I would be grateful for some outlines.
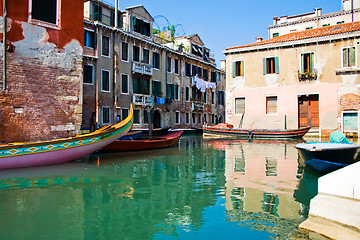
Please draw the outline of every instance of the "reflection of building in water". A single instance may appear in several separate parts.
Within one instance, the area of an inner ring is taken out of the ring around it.
[[[226,184],[226,207],[228,211],[232,211],[261,212],[267,213],[284,218],[299,218],[300,204],[294,201],[293,197],[293,193],[298,183],[297,175],[298,167],[298,155],[292,143],[251,143],[239,140],[219,140],[214,145],[218,148],[224,149],[226,153],[226,166],[225,170]]]

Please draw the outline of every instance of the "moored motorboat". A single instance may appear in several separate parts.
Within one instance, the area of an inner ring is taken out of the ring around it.
[[[2,145],[0,145],[0,169],[24,167],[43,165],[54,164],[74,160],[85,156],[109,144],[127,133],[131,128],[133,124],[133,108],[132,106],[128,117],[115,125],[107,126],[88,134],[79,135],[74,137],[44,141],[33,142],[13,143]]]
[[[176,145],[179,141],[180,138],[183,131],[169,131],[169,132],[161,136],[152,138],[153,139],[146,139],[124,140],[117,140],[102,148],[103,151],[132,151],[145,150],[163,148],[172,146]]]
[[[301,158],[304,161],[305,165],[310,167],[314,169],[319,172],[323,173],[330,172],[343,167],[351,164],[360,160],[360,154],[359,156],[360,149],[360,145],[351,143],[327,142],[312,142],[308,143],[301,143],[296,145],[295,147],[298,151]]]
[[[233,137],[251,139],[270,139],[279,138],[283,139],[300,138],[304,136],[310,129],[310,127],[295,129],[250,129],[239,129],[233,128],[233,125],[226,123],[221,123],[213,126],[203,125],[203,136],[212,136],[219,137],[219,136],[226,137]]]

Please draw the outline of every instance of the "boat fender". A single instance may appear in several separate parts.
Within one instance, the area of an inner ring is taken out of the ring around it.
[[[253,139],[253,132],[250,130],[248,130],[247,137],[248,135],[248,139]]]

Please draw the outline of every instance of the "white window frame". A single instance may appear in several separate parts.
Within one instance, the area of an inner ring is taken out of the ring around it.
[[[121,94],[129,95],[129,90],[130,86],[128,85],[130,85],[129,76],[128,74],[121,73]],[[122,81],[123,76],[127,76],[127,84],[128,88],[127,86],[127,92],[123,92],[122,89],[123,91],[122,84],[123,84]]]
[[[181,120],[181,118],[180,120],[181,115],[179,111],[175,111],[175,124],[178,124],[176,125],[180,124]]]
[[[124,41],[121,43],[121,61],[124,62],[129,63],[129,43]],[[124,51],[122,43],[126,43],[127,45],[127,60],[123,60],[122,57],[123,49]]]
[[[29,0],[28,4],[29,8],[28,18],[28,22],[39,26],[51,28],[59,30],[61,29],[60,26],[61,7],[61,0],[54,0],[57,2],[56,17],[56,24],[51,23],[40,20],[34,19],[32,17],[32,11],[33,13],[32,6],[32,1],[34,0]]]
[[[234,102],[234,112],[236,115],[245,114],[246,112],[246,97],[238,96],[240,97],[235,97]],[[237,107],[236,103],[236,99],[244,99],[244,113],[237,113],[236,110],[236,105]],[[269,97],[271,97],[270,95]]]
[[[160,70],[160,68],[161,62],[160,64],[161,60],[160,57],[160,53],[155,51],[153,51],[152,57],[153,55],[152,60],[152,68],[156,70]],[[158,54],[159,64],[158,68],[154,66],[154,53]]]
[[[174,73],[177,75],[181,74],[180,73],[180,63],[179,59],[174,58]],[[177,64],[178,72],[179,73],[176,73],[175,68],[175,63],[177,59],[178,65]]]
[[[111,91],[111,84],[110,77],[111,79],[110,72],[109,70],[102,69],[101,72],[101,91],[104,92],[110,93]],[[108,78],[109,84],[109,90],[103,90],[103,79],[104,81],[103,76],[103,72],[108,72],[109,74],[109,80]]]
[[[96,33],[94,29],[92,29],[84,28],[84,32],[93,32],[95,36],[96,39]],[[88,48],[92,48],[93,47],[85,46],[86,43],[84,38],[84,47]],[[96,47],[96,44],[95,44],[93,49],[97,48]]]
[[[135,62],[139,62],[137,63],[141,62],[141,47],[137,45],[134,44],[132,48],[132,61]],[[134,47],[138,47],[139,49],[139,60],[137,61],[134,60]]]
[[[265,97],[265,115],[278,115],[279,109],[279,96],[275,95],[268,95],[266,96]],[[277,103],[276,107],[277,105],[276,111],[277,109],[276,113],[267,113],[267,98],[270,97],[276,97],[277,99]]]
[[[167,56],[166,59],[166,72],[168,73],[172,73],[173,68],[172,67],[172,58],[169,56]],[[168,65],[169,61],[168,63],[168,58],[170,58],[170,71],[168,71]]]
[[[186,102],[190,102],[191,97],[190,88],[191,87],[185,87],[185,100]],[[186,90],[188,90],[188,100],[186,97]]]
[[[360,111],[352,110],[345,110],[341,112],[341,131],[344,132],[344,113],[357,113],[358,117],[358,130],[357,135],[360,136]]]
[[[185,123],[189,125],[191,121],[191,116],[190,118],[191,114],[188,112],[186,112],[185,115],[186,121],[185,119],[186,122]]]
[[[101,117],[102,125],[110,125],[111,123],[111,111],[110,107],[106,106],[103,106],[102,109]],[[104,109],[109,109],[109,117],[108,115],[109,119],[109,122],[107,123],[104,122]]]
[[[345,69],[354,67],[358,66],[357,53],[357,47],[355,46],[349,46],[347,47],[343,47],[341,50],[341,68],[345,68]],[[343,53],[344,49],[348,49],[349,48],[355,48],[355,66],[351,66],[345,67],[344,64],[344,60]]]
[[[94,79],[95,69],[93,64],[83,64],[87,66],[91,66],[92,68],[92,82],[90,83],[85,83],[83,79],[83,84],[88,85],[94,85]]]
[[[110,58],[111,54],[109,53],[111,52],[110,49],[111,42],[110,41],[110,37],[108,36],[102,35],[101,38],[101,56],[106,58]],[[108,55],[103,55],[103,39],[104,37],[108,38],[109,44],[109,48]]]

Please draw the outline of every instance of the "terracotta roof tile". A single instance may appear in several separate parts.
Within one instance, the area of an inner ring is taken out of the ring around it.
[[[351,32],[360,31],[360,21],[357,22],[347,23],[336,25],[329,26],[313,29],[303,31],[295,32],[280,36],[270,39],[259,42],[238,46],[230,47],[225,50],[230,50],[243,48],[250,47],[260,46],[270,44],[278,43],[295,41],[314,38],[334,35]]]

